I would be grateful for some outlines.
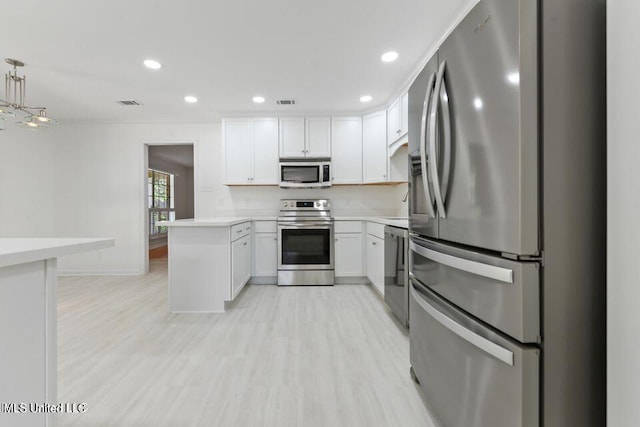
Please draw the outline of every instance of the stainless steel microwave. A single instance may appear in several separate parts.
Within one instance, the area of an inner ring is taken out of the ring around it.
[[[303,161],[292,161],[280,162],[280,187],[285,188],[319,188],[331,186],[331,168],[330,161],[326,160],[318,161],[320,160],[310,161],[305,160]]]

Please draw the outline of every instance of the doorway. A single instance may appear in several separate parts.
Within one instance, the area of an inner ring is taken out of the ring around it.
[[[171,144],[153,145],[149,144],[146,159],[146,223],[146,244],[147,266],[151,264],[166,265],[168,254],[168,238],[167,227],[156,225],[160,221],[194,218],[195,203],[194,198],[194,144]]]

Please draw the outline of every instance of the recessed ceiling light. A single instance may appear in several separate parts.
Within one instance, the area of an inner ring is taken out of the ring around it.
[[[263,103],[265,102],[265,98],[261,96],[254,96],[252,99],[254,103]]]
[[[144,65],[148,68],[155,70],[160,69],[162,66],[158,61],[150,59],[148,59],[144,61]]]
[[[391,62],[395,61],[398,57],[399,56],[397,52],[393,51],[390,51],[385,53],[381,56],[381,60],[384,62]]]
[[[370,102],[372,100],[372,96],[368,95],[367,95],[360,97],[360,102],[365,103]]]
[[[185,96],[184,99],[187,103],[194,103],[198,102],[198,98],[197,97],[188,95],[189,96]]]

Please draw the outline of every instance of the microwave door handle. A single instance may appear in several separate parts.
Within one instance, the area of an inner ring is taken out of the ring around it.
[[[477,334],[471,330],[466,328],[427,302],[423,296],[415,288],[416,284],[411,283],[411,294],[421,308],[435,320],[443,326],[470,344],[510,366],[513,366],[513,352]]]
[[[439,68],[434,91],[434,101],[431,106],[429,117],[429,129],[428,134],[429,138],[432,142],[429,148],[429,153],[430,161],[432,166],[431,170],[431,174],[434,186],[435,199],[439,214],[442,219],[446,219],[446,214],[441,189],[438,167],[438,161],[436,149],[437,128],[438,108],[440,101],[440,95],[444,78],[444,73],[446,65],[446,61],[443,61]]]
[[[427,207],[428,218],[434,218],[436,217],[430,192],[427,170],[427,136],[426,131],[428,123],[428,117],[427,115],[432,99],[434,84],[436,73],[432,73],[428,83],[422,110],[421,123],[420,152],[421,172]]]

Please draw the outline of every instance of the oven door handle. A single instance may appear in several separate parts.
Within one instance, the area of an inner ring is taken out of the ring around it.
[[[299,229],[304,228],[329,229],[333,228],[333,224],[308,222],[310,223],[294,223],[278,224],[278,228],[283,229],[281,228]]]

